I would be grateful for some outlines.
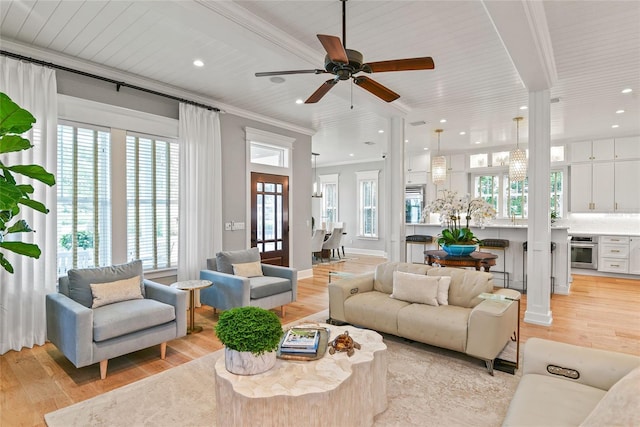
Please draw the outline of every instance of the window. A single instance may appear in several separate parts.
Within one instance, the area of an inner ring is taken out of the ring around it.
[[[379,170],[370,171],[357,172],[358,204],[358,236],[363,237],[374,238],[378,238],[378,178]]]
[[[322,200],[322,221],[329,223],[333,223],[338,221],[338,174],[334,174],[330,175],[320,175],[321,189],[323,195]]]
[[[285,148],[272,146],[255,142],[250,142],[250,159],[251,163],[254,163],[279,167],[287,167],[288,157],[287,149]]]
[[[469,156],[470,168],[487,167],[488,165],[488,155],[485,153],[482,153],[478,154],[473,154]]]
[[[285,136],[254,128],[245,127],[246,140],[248,145],[248,163],[256,165],[262,165],[273,168],[290,168],[291,159],[291,152],[295,139],[290,137]],[[261,170],[265,172],[270,172],[267,170]],[[280,172],[271,171],[275,173],[282,173]],[[252,170],[257,170],[253,167]]]
[[[127,218],[127,260],[142,259],[144,269],[155,269],[177,267],[178,235],[178,146],[175,141],[165,139],[161,140],[153,137],[129,134],[126,138],[127,164],[126,168]]]
[[[487,175],[483,176],[476,176],[474,179],[476,197],[480,197],[492,206],[493,206],[497,213],[498,209],[500,197],[500,185],[499,175]]]
[[[507,212],[509,216],[519,217],[524,218],[528,217],[528,178],[520,182],[511,182],[507,173],[504,177],[504,182],[506,190],[505,206],[503,208],[503,212]]]
[[[551,212],[555,212],[557,217],[562,217],[564,210],[563,180],[564,174],[560,171],[551,171],[550,194],[550,208]]]
[[[60,121],[58,126],[57,210],[58,274],[65,274],[68,269],[109,265],[111,261],[111,209],[110,164],[111,158],[109,130],[87,125]]]

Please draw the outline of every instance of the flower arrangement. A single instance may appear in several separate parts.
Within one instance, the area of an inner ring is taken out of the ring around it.
[[[496,211],[489,203],[479,197],[471,198],[469,194],[460,197],[456,191],[443,190],[443,196],[434,200],[426,205],[423,211],[423,217],[427,217],[430,213],[436,213],[440,215],[439,219],[441,223],[445,228],[437,241],[441,246],[448,245],[474,245],[479,243],[479,239],[475,237],[469,228],[469,224],[471,220],[477,225],[482,227],[496,217]],[[466,222],[465,227],[462,227],[462,221],[463,215]]]

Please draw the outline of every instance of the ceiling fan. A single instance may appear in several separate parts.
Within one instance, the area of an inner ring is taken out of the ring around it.
[[[341,80],[353,79],[354,83],[386,102],[391,102],[398,99],[400,95],[365,75],[356,75],[362,71],[367,74],[381,72],[420,70],[435,69],[432,57],[424,57],[392,60],[364,63],[363,54],[358,51],[346,48],[346,0],[342,0],[342,20],[343,28],[342,43],[339,37],[328,35],[318,34],[317,37],[327,53],[325,57],[325,69],[299,70],[264,72],[255,73],[256,77],[296,74],[322,74],[327,73],[336,76],[321,85],[305,102],[307,104],[316,103],[326,94]]]

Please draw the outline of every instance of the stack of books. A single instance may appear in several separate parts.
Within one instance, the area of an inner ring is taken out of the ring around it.
[[[297,355],[314,356],[317,354],[320,337],[320,332],[318,329],[308,328],[297,328],[295,327],[288,330],[280,346],[280,352],[284,355]]]

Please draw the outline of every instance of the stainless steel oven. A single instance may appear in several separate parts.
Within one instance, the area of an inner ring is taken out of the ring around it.
[[[571,240],[571,268],[593,269],[597,269],[598,265],[598,241],[597,236],[585,235],[572,235]]]

